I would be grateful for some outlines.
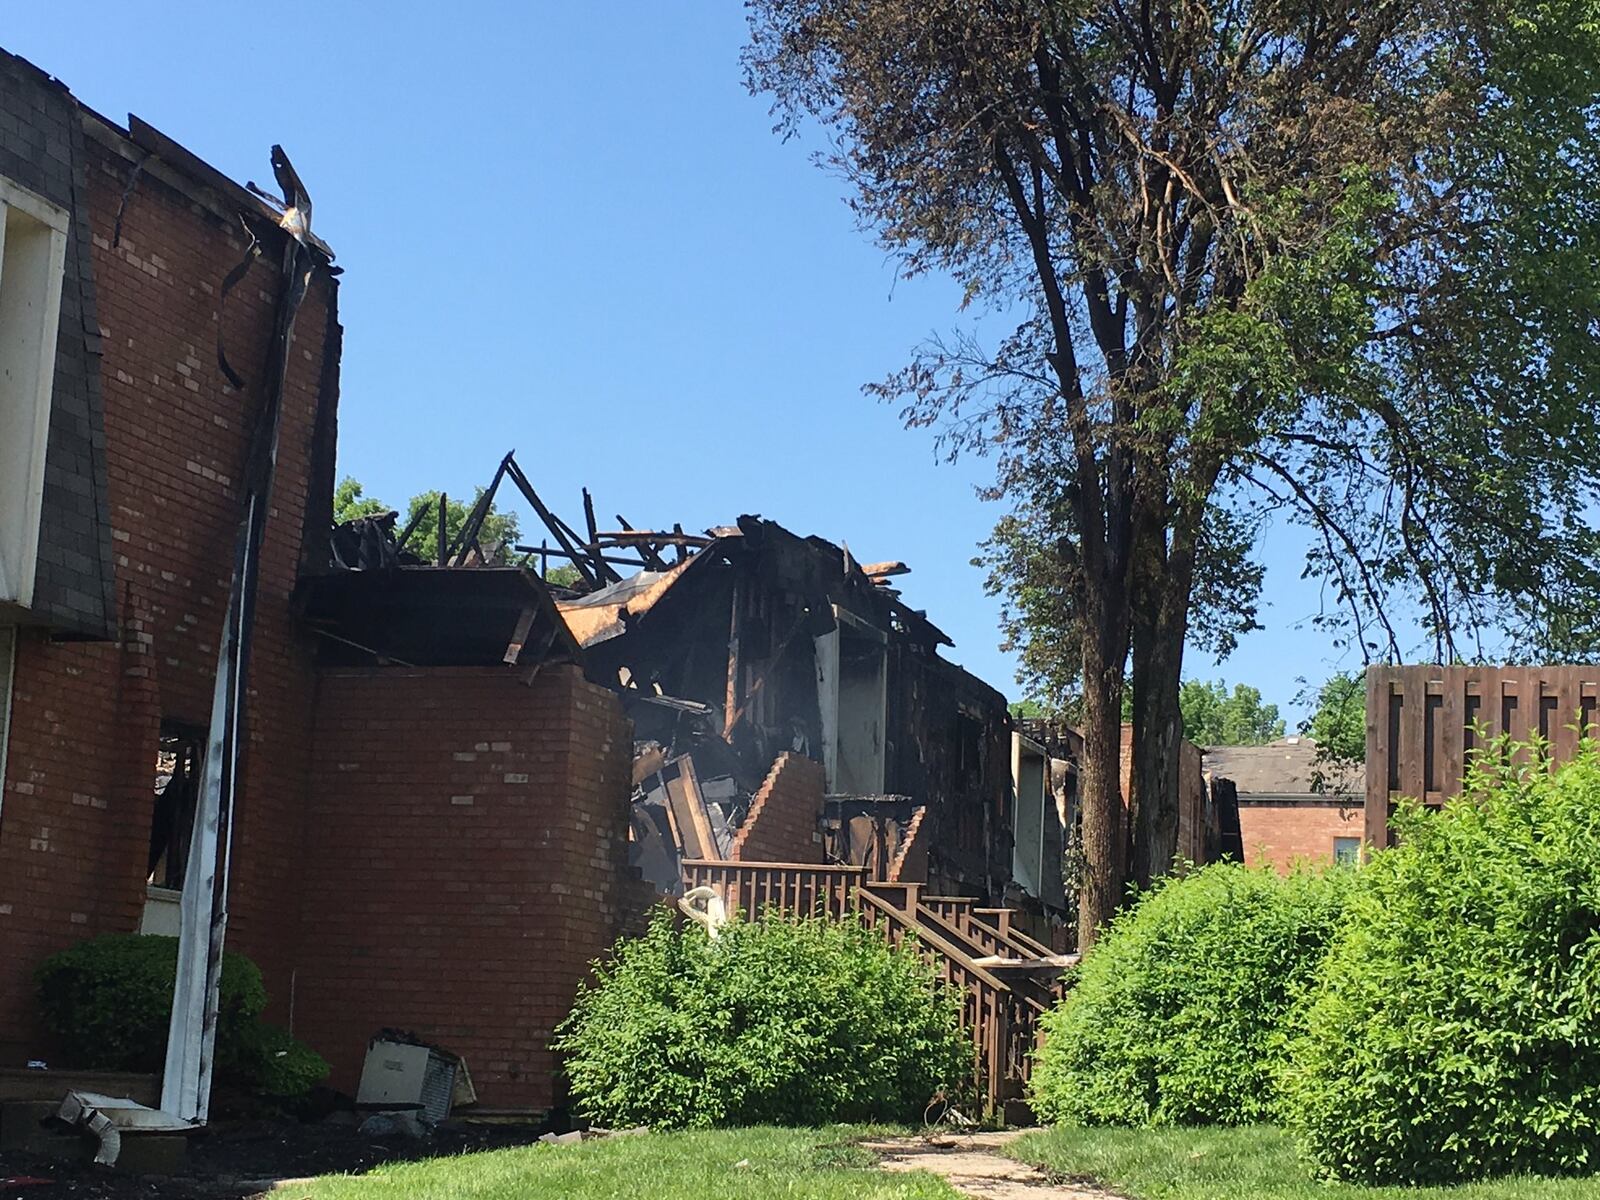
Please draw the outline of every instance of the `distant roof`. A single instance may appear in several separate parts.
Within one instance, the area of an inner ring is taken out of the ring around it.
[[[1364,768],[1360,765],[1344,768],[1316,762],[1317,745],[1314,740],[1302,737],[1288,737],[1260,746],[1220,746],[1204,748],[1204,766],[1207,771],[1233,781],[1240,796],[1261,795],[1283,796],[1360,795],[1364,792]],[[1324,783],[1320,791],[1313,789],[1313,779],[1320,772]]]

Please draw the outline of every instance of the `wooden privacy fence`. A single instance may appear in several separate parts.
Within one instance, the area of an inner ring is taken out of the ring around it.
[[[1521,743],[1536,735],[1548,743],[1551,760],[1559,762],[1571,757],[1583,731],[1593,726],[1600,697],[1600,667],[1559,666],[1531,667],[1423,666],[1369,667],[1367,685],[1365,838],[1370,844],[1382,847],[1390,842],[1389,824],[1395,802],[1402,796],[1437,805],[1459,793],[1469,756],[1483,744],[1504,734]]]
[[[751,915],[772,909],[786,916],[824,915],[838,920],[853,916],[897,947],[910,935],[944,982],[962,998],[961,1020],[973,1044],[974,1076],[990,1111],[1021,1096],[1031,1070],[1031,1055],[1038,1041],[1040,1018],[1061,996],[1060,972],[1076,957],[1056,955],[1047,947],[1011,927],[1011,910],[976,907],[976,901],[960,897],[922,897],[920,884],[869,882],[863,868],[772,863],[684,860],[683,868],[686,887],[709,886],[718,891],[727,905]]]

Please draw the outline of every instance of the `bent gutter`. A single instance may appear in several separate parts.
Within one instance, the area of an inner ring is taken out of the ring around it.
[[[277,225],[285,234],[275,326],[264,369],[264,388],[244,472],[244,500],[237,533],[228,607],[218,657],[208,737],[182,901],[178,963],[163,1080],[162,1110],[197,1125],[207,1121],[213,1070],[222,954],[226,931],[233,816],[238,783],[238,757],[245,729],[245,700],[261,549],[277,462],[283,398],[297,315],[316,271],[332,271],[329,251],[310,234],[311,201],[285,152],[275,144],[270,158],[284,197]],[[223,293],[245,276],[250,257],[232,273]],[[223,325],[219,319],[219,363],[230,376],[220,341]]]

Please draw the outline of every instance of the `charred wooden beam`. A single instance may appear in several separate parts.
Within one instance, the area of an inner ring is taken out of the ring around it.
[[[637,530],[629,528],[615,531],[600,531],[596,536],[601,543],[634,544],[643,542],[659,545],[678,545],[701,548],[711,545],[715,539],[707,536],[685,534],[679,529],[668,531]]]
[[[588,534],[588,543],[591,547],[595,545],[598,539],[596,518],[592,496],[587,488],[582,488],[582,497]]]
[[[445,565],[447,554],[446,527],[447,519],[447,495],[442,491],[439,497],[438,518],[436,534],[437,565],[441,567]]]
[[[412,514],[407,524],[397,540],[395,548],[397,555],[404,549],[408,540],[420,524],[427,511],[427,506],[418,506],[416,512]]]
[[[740,714],[739,695],[739,677],[741,669],[740,644],[743,590],[737,577],[733,584],[730,605],[730,617],[723,735],[725,739],[731,738],[733,727]]]
[[[668,565],[661,556],[656,546],[647,542],[639,546],[641,555],[646,558],[654,569],[664,570],[668,569]],[[624,532],[633,533],[635,528],[621,515],[616,514],[616,520]]]
[[[586,554],[581,552],[568,533],[564,525],[548,508],[539,497],[518,464],[513,457],[507,461],[507,474],[545,525],[589,587],[596,588],[600,586],[603,576],[597,574],[595,567]]]
[[[489,485],[480,496],[456,537],[452,539],[447,551],[446,560],[461,565],[465,560],[466,551],[478,542],[478,536],[494,500],[498,488],[505,474],[513,452],[508,452],[499,465]]]
[[[586,562],[591,560],[592,556],[585,550],[580,550],[573,554],[544,545],[538,546],[517,545],[512,547],[515,553],[539,554],[542,559],[554,558],[581,559]],[[607,555],[601,558],[607,564],[637,568],[647,568],[651,565],[642,558],[634,559]]]
[[[537,611],[533,606],[523,608],[520,614],[512,636],[507,646],[503,660],[507,665],[516,665],[537,616]]]

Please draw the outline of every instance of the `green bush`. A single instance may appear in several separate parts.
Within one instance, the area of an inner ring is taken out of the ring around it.
[[[68,1065],[80,1068],[156,1072],[163,1070],[177,964],[178,939],[172,937],[107,934],[86,941],[49,957],[36,971],[38,997],[45,1024],[60,1040]],[[259,970],[249,957],[225,950],[220,981],[216,1056],[219,1077],[277,1096],[298,1095],[327,1074],[327,1063],[284,1033],[257,1023],[268,1000]]]
[[[1075,985],[1044,1021],[1045,1041],[1035,1060],[1030,1093],[1035,1113],[1050,1122],[1144,1126],[1187,1124],[1243,1124],[1273,1119],[1277,1107],[1275,1077],[1284,1053],[1283,1027],[1301,998],[1338,923],[1354,872],[1344,869],[1279,876],[1270,870],[1223,863],[1158,883],[1114,921],[1082,963]]]
[[[1588,1172],[1600,1168],[1600,759],[1591,744],[1554,776],[1542,769],[1473,771],[1461,798],[1436,813],[1405,805],[1397,818],[1398,845],[1374,856],[1325,965],[1285,1079],[1287,1115],[1314,1163],[1331,1176],[1365,1182],[1438,1182],[1514,1172]]]
[[[326,1060],[280,1027],[264,1023],[256,1023],[245,1028],[238,1038],[218,1053],[218,1073],[224,1078],[270,1097],[289,1098],[303,1096],[329,1075],[331,1068]]]
[[[970,1070],[970,1044],[959,1029],[956,1001],[936,988],[934,975],[912,949],[891,950],[880,937],[852,922],[763,920],[730,924],[715,941],[693,926],[679,932],[664,912],[643,936],[620,942],[610,963],[596,966],[596,983],[582,989],[557,1038],[574,1094],[587,1117],[609,1124],[696,1127],[756,1124],[809,1125],[839,1121],[918,1119],[936,1090],[962,1080]]]

